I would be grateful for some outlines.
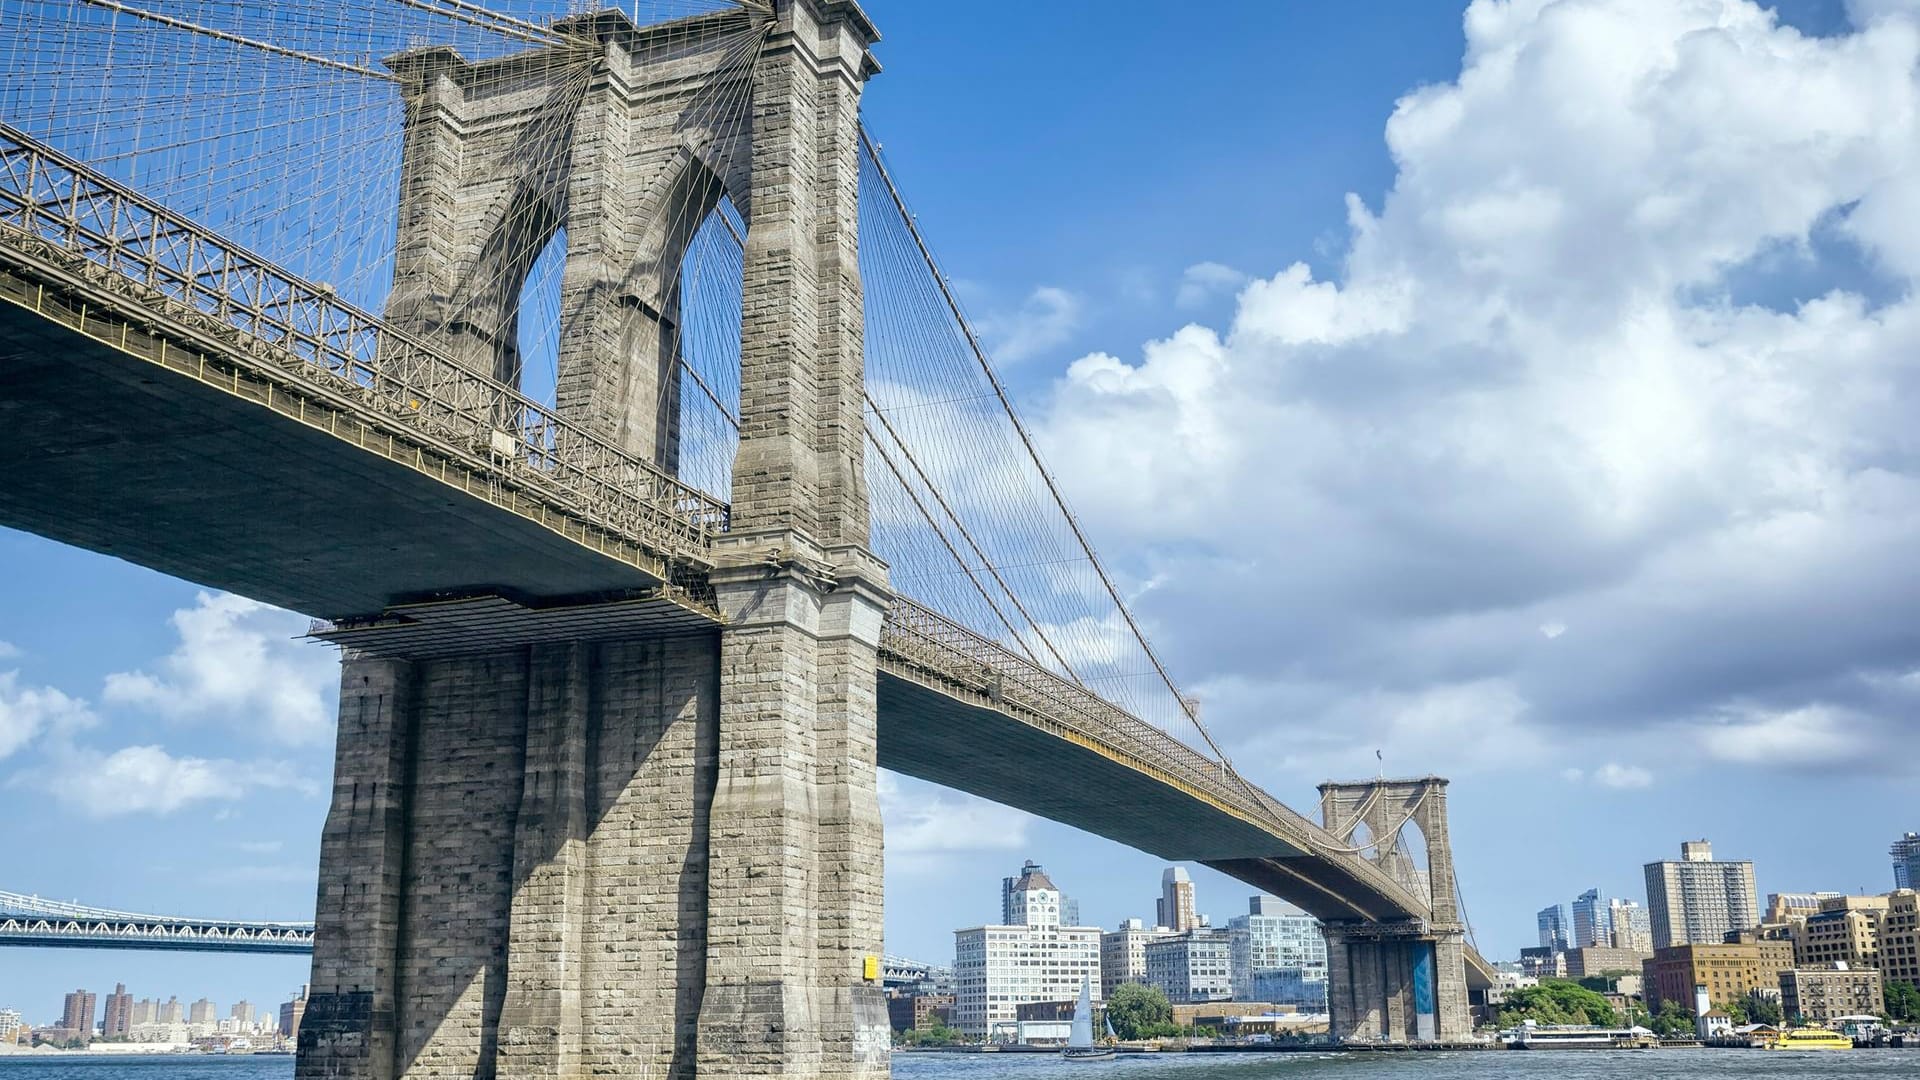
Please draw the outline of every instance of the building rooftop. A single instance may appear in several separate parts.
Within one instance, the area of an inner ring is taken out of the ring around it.
[[[1024,864],[1020,878],[1014,886],[1015,891],[1029,891],[1039,889],[1058,891],[1058,887],[1049,878],[1039,864],[1029,861]]]

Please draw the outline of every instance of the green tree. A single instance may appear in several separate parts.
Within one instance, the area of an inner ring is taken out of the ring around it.
[[[1118,1037],[1129,1040],[1157,1037],[1162,1034],[1178,1032],[1172,1022],[1173,1014],[1170,1002],[1162,991],[1156,988],[1134,983],[1125,983],[1117,987],[1106,1002],[1106,1015]]]
[[[1910,982],[1896,981],[1887,985],[1885,989],[1885,1000],[1889,1018],[1895,1021],[1920,1021],[1920,989]]]
[[[1728,1014],[1733,1024],[1739,1026],[1750,1023],[1747,999],[1739,998],[1721,1004],[1717,1007]]]
[[[926,1029],[908,1030],[898,1033],[898,1040],[903,1046],[946,1046],[960,1044],[966,1040],[959,1030],[948,1026],[944,1021],[936,1017]]]
[[[1663,1001],[1657,1015],[1653,1016],[1647,1026],[1657,1035],[1663,1037],[1688,1036],[1696,1033],[1695,1019],[1691,1012],[1675,1000]]]
[[[1754,994],[1747,998],[1745,1004],[1748,1023],[1765,1024],[1779,1026],[1784,1019],[1782,1006],[1779,1001],[1769,996]]]
[[[1614,1026],[1619,1023],[1618,1014],[1603,996],[1572,981],[1547,979],[1534,986],[1509,992],[1499,1014],[1499,1022],[1503,1027],[1516,1025],[1530,1019],[1542,1024],[1562,1024]]]

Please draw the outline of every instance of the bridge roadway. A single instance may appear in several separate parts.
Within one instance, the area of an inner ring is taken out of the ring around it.
[[[718,633],[706,580],[711,540],[725,529],[727,508],[332,297],[16,132],[0,125],[0,430],[0,523],[325,619],[316,636],[367,652],[422,656],[532,640],[561,631],[584,640],[667,632]],[[1042,815],[1172,860],[1204,861],[1331,922],[1423,923],[1427,904],[1325,831],[1169,735],[992,642],[902,597],[883,628],[878,755],[882,766]],[[1491,972],[1470,952],[1469,982],[1484,986]]]
[[[292,955],[311,954],[315,925],[310,922],[268,922],[150,915],[88,907],[9,892],[0,892],[0,946],[223,952]]]

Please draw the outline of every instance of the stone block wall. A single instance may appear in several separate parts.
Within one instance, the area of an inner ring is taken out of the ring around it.
[[[309,1009],[320,1021],[302,1030],[300,1077],[563,1077],[595,1075],[689,1076],[705,967],[707,819],[716,773],[719,642],[706,635],[611,643],[562,642],[479,656],[415,662],[350,659],[343,671],[342,746],[323,857],[320,923]]]

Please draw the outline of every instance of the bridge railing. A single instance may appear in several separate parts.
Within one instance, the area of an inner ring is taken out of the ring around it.
[[[148,925],[171,924],[185,926],[217,925],[246,927],[259,930],[296,931],[312,931],[314,923],[307,921],[273,922],[246,920],[226,920],[150,914],[95,907],[0,890],[0,917],[16,917],[29,920],[137,923]]]
[[[1117,750],[1245,812],[1262,811],[1234,784],[1228,766],[1193,749],[1176,737],[1116,706],[1077,683],[1037,665],[998,642],[973,631],[906,597],[896,597],[883,629],[882,648],[940,678],[1064,726],[1094,744]]]
[[[210,334],[230,349],[234,359],[304,381],[329,394],[349,396],[385,422],[411,428],[490,464],[513,484],[546,493],[570,513],[668,556],[704,558],[712,535],[727,527],[727,505],[519,394],[514,388],[472,370],[374,316],[338,299],[330,287],[304,280],[12,128],[0,123],[0,232],[39,242],[108,272],[92,280],[154,311]]]
[[[1126,757],[1134,767],[1156,773],[1244,816],[1303,849],[1312,849],[1322,856],[1350,860],[1354,872],[1411,913],[1427,906],[1351,848],[1345,847],[1305,817],[1240,777],[1227,763],[1206,756],[1169,733],[1137,717],[1077,683],[1040,666],[994,640],[973,631],[906,597],[896,597],[883,628],[882,651],[931,675],[1064,728],[1076,741]]]

